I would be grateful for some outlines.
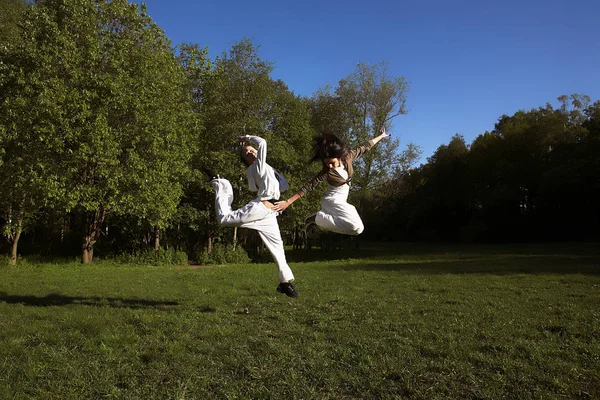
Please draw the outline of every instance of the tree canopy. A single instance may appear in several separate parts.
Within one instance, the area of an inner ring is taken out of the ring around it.
[[[353,147],[364,143],[385,128],[395,136],[380,142],[357,163],[350,201],[357,205],[366,225],[364,238],[386,240],[563,240],[595,238],[600,215],[595,204],[600,192],[600,104],[581,94],[559,96],[557,104],[500,116],[491,132],[484,132],[469,143],[458,133],[421,165],[414,166],[422,152],[414,142],[400,148],[400,138],[392,128],[397,117],[405,114],[409,87],[404,77],[393,75],[385,62],[373,65],[359,63],[349,75],[307,97],[295,95],[283,81],[271,78],[275,63],[260,58],[259,47],[246,37],[215,57],[202,44],[184,43],[174,47],[164,32],[147,14],[145,7],[122,0],[0,0],[0,34],[0,224],[5,240],[0,248],[10,252],[13,264],[19,254],[72,255],[78,252],[83,262],[92,262],[95,250],[104,257],[159,248],[178,249],[194,260],[218,246],[241,243],[246,250],[256,248],[256,234],[220,228],[214,220],[214,194],[202,170],[209,168],[232,181],[236,192],[234,207],[242,206],[254,196],[247,189],[238,136],[248,134],[264,137],[268,142],[268,162],[288,178],[291,193],[315,175],[322,166],[310,162],[312,137],[318,134],[336,134]],[[304,240],[303,219],[317,210],[324,185],[287,210],[279,222],[286,242],[298,246]]]

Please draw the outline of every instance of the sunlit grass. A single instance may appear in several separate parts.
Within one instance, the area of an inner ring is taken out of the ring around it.
[[[229,398],[402,398],[421,399],[444,398],[598,398],[600,394],[600,258],[597,245],[475,246],[361,246],[360,251],[288,253],[301,297],[293,300],[275,292],[277,276],[274,264],[261,264],[191,268],[61,264],[26,265],[0,268],[0,398],[95,399],[99,398],[178,399]]]

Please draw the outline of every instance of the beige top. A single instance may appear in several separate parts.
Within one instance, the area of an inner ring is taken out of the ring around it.
[[[372,148],[374,144],[373,140],[370,140],[367,144],[352,150],[341,160],[348,174],[348,178],[347,179],[341,176],[339,172],[334,168],[325,167],[308,183],[301,187],[298,193],[301,197],[305,195],[308,192],[312,190],[320,183],[326,180],[328,184],[333,186],[338,187],[350,182],[353,176],[354,172],[352,165],[352,162],[363,155],[364,153]]]

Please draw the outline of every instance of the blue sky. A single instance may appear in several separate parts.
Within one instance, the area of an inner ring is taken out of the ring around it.
[[[431,0],[385,1],[324,0],[316,1],[239,1],[147,0],[146,4],[149,14],[175,44],[186,42],[208,47],[211,58],[229,50],[231,45],[248,36],[259,47],[259,57],[274,64],[273,78],[282,79],[295,94],[309,96],[327,84],[335,86],[339,80],[352,72],[359,61],[371,64],[387,61],[391,75],[404,77],[410,85],[407,101],[408,114],[395,118],[391,132],[405,144],[412,141],[423,149],[422,162],[456,133],[463,134],[468,144],[479,134],[491,129],[502,114],[512,114],[518,110],[536,108],[549,102],[555,105],[558,95],[577,93],[590,95],[593,101],[600,100],[600,0],[560,1],[556,0],[452,1]]]

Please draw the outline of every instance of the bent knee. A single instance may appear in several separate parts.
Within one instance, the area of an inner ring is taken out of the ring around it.
[[[360,235],[364,230],[364,225],[360,224],[362,225],[356,225],[352,227],[349,234],[355,236]]]

